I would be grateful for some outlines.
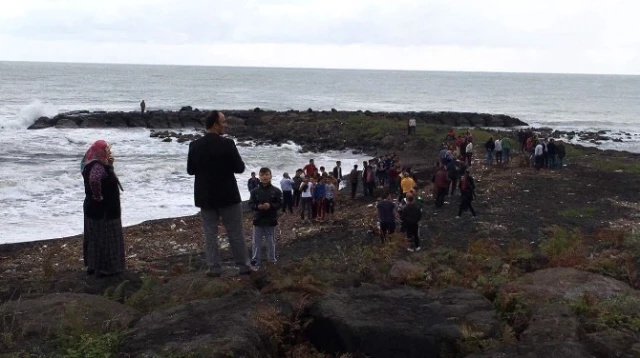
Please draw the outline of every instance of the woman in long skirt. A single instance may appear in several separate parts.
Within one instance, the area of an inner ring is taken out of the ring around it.
[[[113,167],[113,159],[109,144],[102,139],[94,143],[86,153],[81,163],[81,172],[84,179],[85,196],[84,205],[84,234],[83,251],[84,263],[87,268],[87,273],[102,276],[116,275],[124,271],[125,263],[123,232],[121,220],[120,194],[121,186]]]

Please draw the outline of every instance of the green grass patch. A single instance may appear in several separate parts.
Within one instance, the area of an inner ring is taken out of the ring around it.
[[[103,334],[87,334],[64,336],[58,337],[55,341],[58,353],[54,356],[62,358],[82,358],[91,357],[110,358],[118,356],[118,349],[122,338],[120,334],[116,333],[107,333]]]
[[[495,140],[499,135],[495,133],[482,129],[475,128],[477,129],[475,129],[470,130],[470,131],[473,137],[474,144],[474,148],[475,147],[480,144],[482,144],[489,140],[489,138],[493,138]],[[512,145],[513,143],[513,138],[512,140]]]
[[[600,331],[608,328],[632,330],[636,334],[640,332],[640,312],[637,307],[640,307],[640,298],[629,295],[616,295],[607,298],[601,299],[594,297],[582,297],[571,303],[571,307],[574,313],[580,317],[585,321],[587,329],[591,331]]]
[[[601,171],[610,172],[621,171],[625,173],[640,174],[640,163],[632,159],[614,158],[598,158],[591,163],[591,167]]]
[[[542,241],[539,246],[540,252],[550,260],[552,266],[561,267],[574,267],[585,262],[585,248],[583,235],[579,229],[575,229],[570,231],[560,227],[556,226],[553,230],[552,234]]]
[[[568,218],[591,218],[595,216],[597,212],[597,208],[593,206],[585,206],[587,207],[574,208],[570,208],[562,210],[559,213],[560,216]]]

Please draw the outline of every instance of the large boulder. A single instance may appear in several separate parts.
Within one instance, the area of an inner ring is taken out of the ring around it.
[[[57,121],[57,119],[55,119],[43,116],[44,117],[39,117],[32,125],[27,128],[30,129],[41,129],[50,127],[55,125]]]
[[[636,341],[635,336],[625,328],[592,323],[590,317],[577,315],[577,311],[591,309],[585,300],[594,302],[595,306],[600,301],[609,303],[596,309],[602,310],[613,304],[616,311],[624,312],[624,305],[616,305],[616,301],[627,304],[625,315],[633,315],[640,301],[640,294],[625,283],[606,276],[578,270],[573,268],[551,268],[530,273],[502,287],[499,296],[502,302],[517,300],[527,307],[529,321],[520,336],[521,345],[535,347],[543,343],[559,345],[563,342],[578,345],[585,348],[579,351],[585,353],[587,348],[591,354],[595,354],[599,357],[627,357]],[[592,355],[576,355],[576,357],[589,357]],[[529,357],[526,355],[514,355],[518,357]],[[520,346],[519,350],[527,351]]]
[[[345,352],[363,354],[370,357],[440,357],[443,350],[457,350],[457,345],[466,339],[490,339],[496,336],[499,326],[499,321],[491,303],[477,291],[455,288],[440,291],[426,292],[410,288],[403,288],[386,290],[376,286],[363,285],[363,286],[328,295],[319,299],[309,310],[309,314],[313,321],[310,325],[308,334],[311,341],[321,351],[332,353]]]
[[[601,298],[605,298],[622,294],[637,294],[629,285],[625,283],[610,277],[579,270],[572,268],[551,268],[549,269],[539,270],[525,275],[517,280],[506,285],[501,290],[506,294],[511,294],[516,293],[522,297],[533,302],[540,302],[554,300],[572,300],[577,299],[586,295],[593,295]]]
[[[265,344],[256,321],[257,309],[261,307],[260,295],[255,291],[244,290],[231,295],[214,299],[193,301],[165,310],[153,312],[143,317],[136,323],[126,339],[121,352],[131,356],[164,357],[169,355],[219,357],[269,357],[269,349]]]

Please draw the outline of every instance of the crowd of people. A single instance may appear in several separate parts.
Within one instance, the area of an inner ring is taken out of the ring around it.
[[[281,215],[300,215],[302,222],[323,221],[331,218],[336,211],[336,202],[341,186],[349,189],[351,200],[356,199],[360,187],[365,200],[378,200],[375,206],[381,243],[385,243],[388,235],[394,233],[399,218],[400,231],[405,233],[409,243],[409,251],[420,251],[420,221],[424,219],[426,193],[418,190],[419,186],[410,165],[405,165],[395,153],[383,155],[353,166],[347,176],[343,175],[342,163],[338,161],[329,173],[324,166],[317,167],[313,158],[302,168],[296,170],[293,177],[284,172],[278,186],[272,185],[273,176],[270,168],[262,167],[257,174],[253,171],[246,185],[250,195],[249,206],[253,213],[252,251],[250,256],[246,246],[241,199],[235,175],[245,171],[245,165],[233,140],[223,136],[226,129],[226,118],[222,112],[211,111],[205,119],[207,134],[190,143],[187,164],[187,173],[194,176],[194,205],[200,208],[205,241],[207,276],[218,277],[222,272],[218,236],[219,223],[225,227],[231,252],[241,275],[249,274],[263,265],[262,251],[263,241],[266,247],[266,260],[272,263],[277,262],[275,230]],[[84,203],[85,224],[83,250],[84,261],[88,274],[106,276],[121,273],[125,266],[124,245],[120,206],[120,193],[122,187],[114,170],[110,146],[104,141],[97,141],[87,151],[81,164],[86,196]],[[439,210],[444,206],[446,197],[460,196],[456,219],[468,210],[475,219],[476,212],[471,203],[476,199],[475,182],[471,172],[474,141],[470,131],[458,136],[452,128],[442,143],[431,179],[435,209]],[[519,131],[517,135],[523,152],[530,155],[529,159],[537,168],[562,168],[565,151],[563,144],[540,138],[530,131]],[[484,144],[486,165],[509,163],[512,147],[511,139],[504,136],[495,140],[491,138]],[[415,133],[415,120],[409,123],[409,134]]]

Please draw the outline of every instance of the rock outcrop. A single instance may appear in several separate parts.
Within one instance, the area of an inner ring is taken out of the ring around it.
[[[309,310],[309,315],[313,320],[308,332],[311,341],[318,349],[331,353],[361,353],[369,357],[441,357],[444,352],[456,352],[459,342],[468,339],[488,339],[494,337],[499,330],[498,318],[490,302],[477,291],[458,288],[453,288],[441,291],[426,292],[409,288],[383,289],[377,286],[362,285],[362,287],[347,290],[320,298]]]
[[[517,302],[519,314],[529,316],[528,321],[516,345],[502,348],[484,355],[474,355],[468,358],[478,358],[502,356],[517,357],[532,357],[557,356],[573,358],[608,357],[635,357],[634,351],[638,342],[634,333],[625,327],[624,319],[609,321],[608,315],[632,315],[640,302],[640,294],[625,283],[612,278],[571,268],[551,268],[533,272],[503,286],[500,292],[502,302]],[[597,311],[595,318],[590,315],[590,310]]]
[[[361,151],[392,150],[401,149],[405,147],[418,148],[425,144],[420,128],[424,128],[424,135],[431,133],[426,125],[504,127],[525,126],[525,123],[514,117],[498,114],[463,113],[455,112],[386,112],[312,111],[289,111],[285,112],[267,111],[257,108],[251,111],[225,110],[228,126],[227,133],[240,141],[253,141],[257,145],[265,144],[280,145],[290,140],[301,145],[304,151],[318,151],[355,149]],[[205,116],[210,113],[186,106],[177,111],[152,111],[142,114],[138,112],[73,112],[60,114],[52,118],[40,117],[29,129],[38,129],[50,127],[65,128],[102,128],[143,127],[160,130],[174,130],[166,136],[154,134],[166,142],[174,141],[170,137],[186,143],[192,139],[176,132],[180,129],[189,130],[203,130]],[[417,119],[418,135],[407,138],[406,131],[406,123],[411,118]]]
[[[228,117],[232,117],[243,122],[247,126],[257,126],[272,122],[273,120],[311,122],[322,120],[334,120],[337,125],[353,116],[366,116],[372,119],[381,118],[406,121],[411,118],[415,118],[419,124],[424,123],[452,126],[476,126],[505,127],[524,126],[528,125],[517,118],[506,115],[462,112],[370,112],[366,113],[350,111],[290,111],[284,112],[256,110],[247,111],[229,110],[224,112]],[[141,127],[166,129],[177,128],[203,128],[203,118],[207,115],[208,111],[193,110],[189,105],[177,111],[165,111],[161,110],[145,112],[142,116],[140,112],[99,112],[77,111],[59,114],[51,118],[47,117],[40,117],[28,129],[40,129],[54,126],[59,127],[74,127],[92,128],[115,127]]]
[[[141,318],[135,325],[126,339],[121,351],[129,356],[156,357],[163,357],[171,355],[213,357],[272,357],[267,337],[262,337],[256,320],[262,303],[258,291],[242,290],[226,297],[208,300],[197,300],[165,310],[153,312]],[[283,314],[292,314],[292,309]]]

